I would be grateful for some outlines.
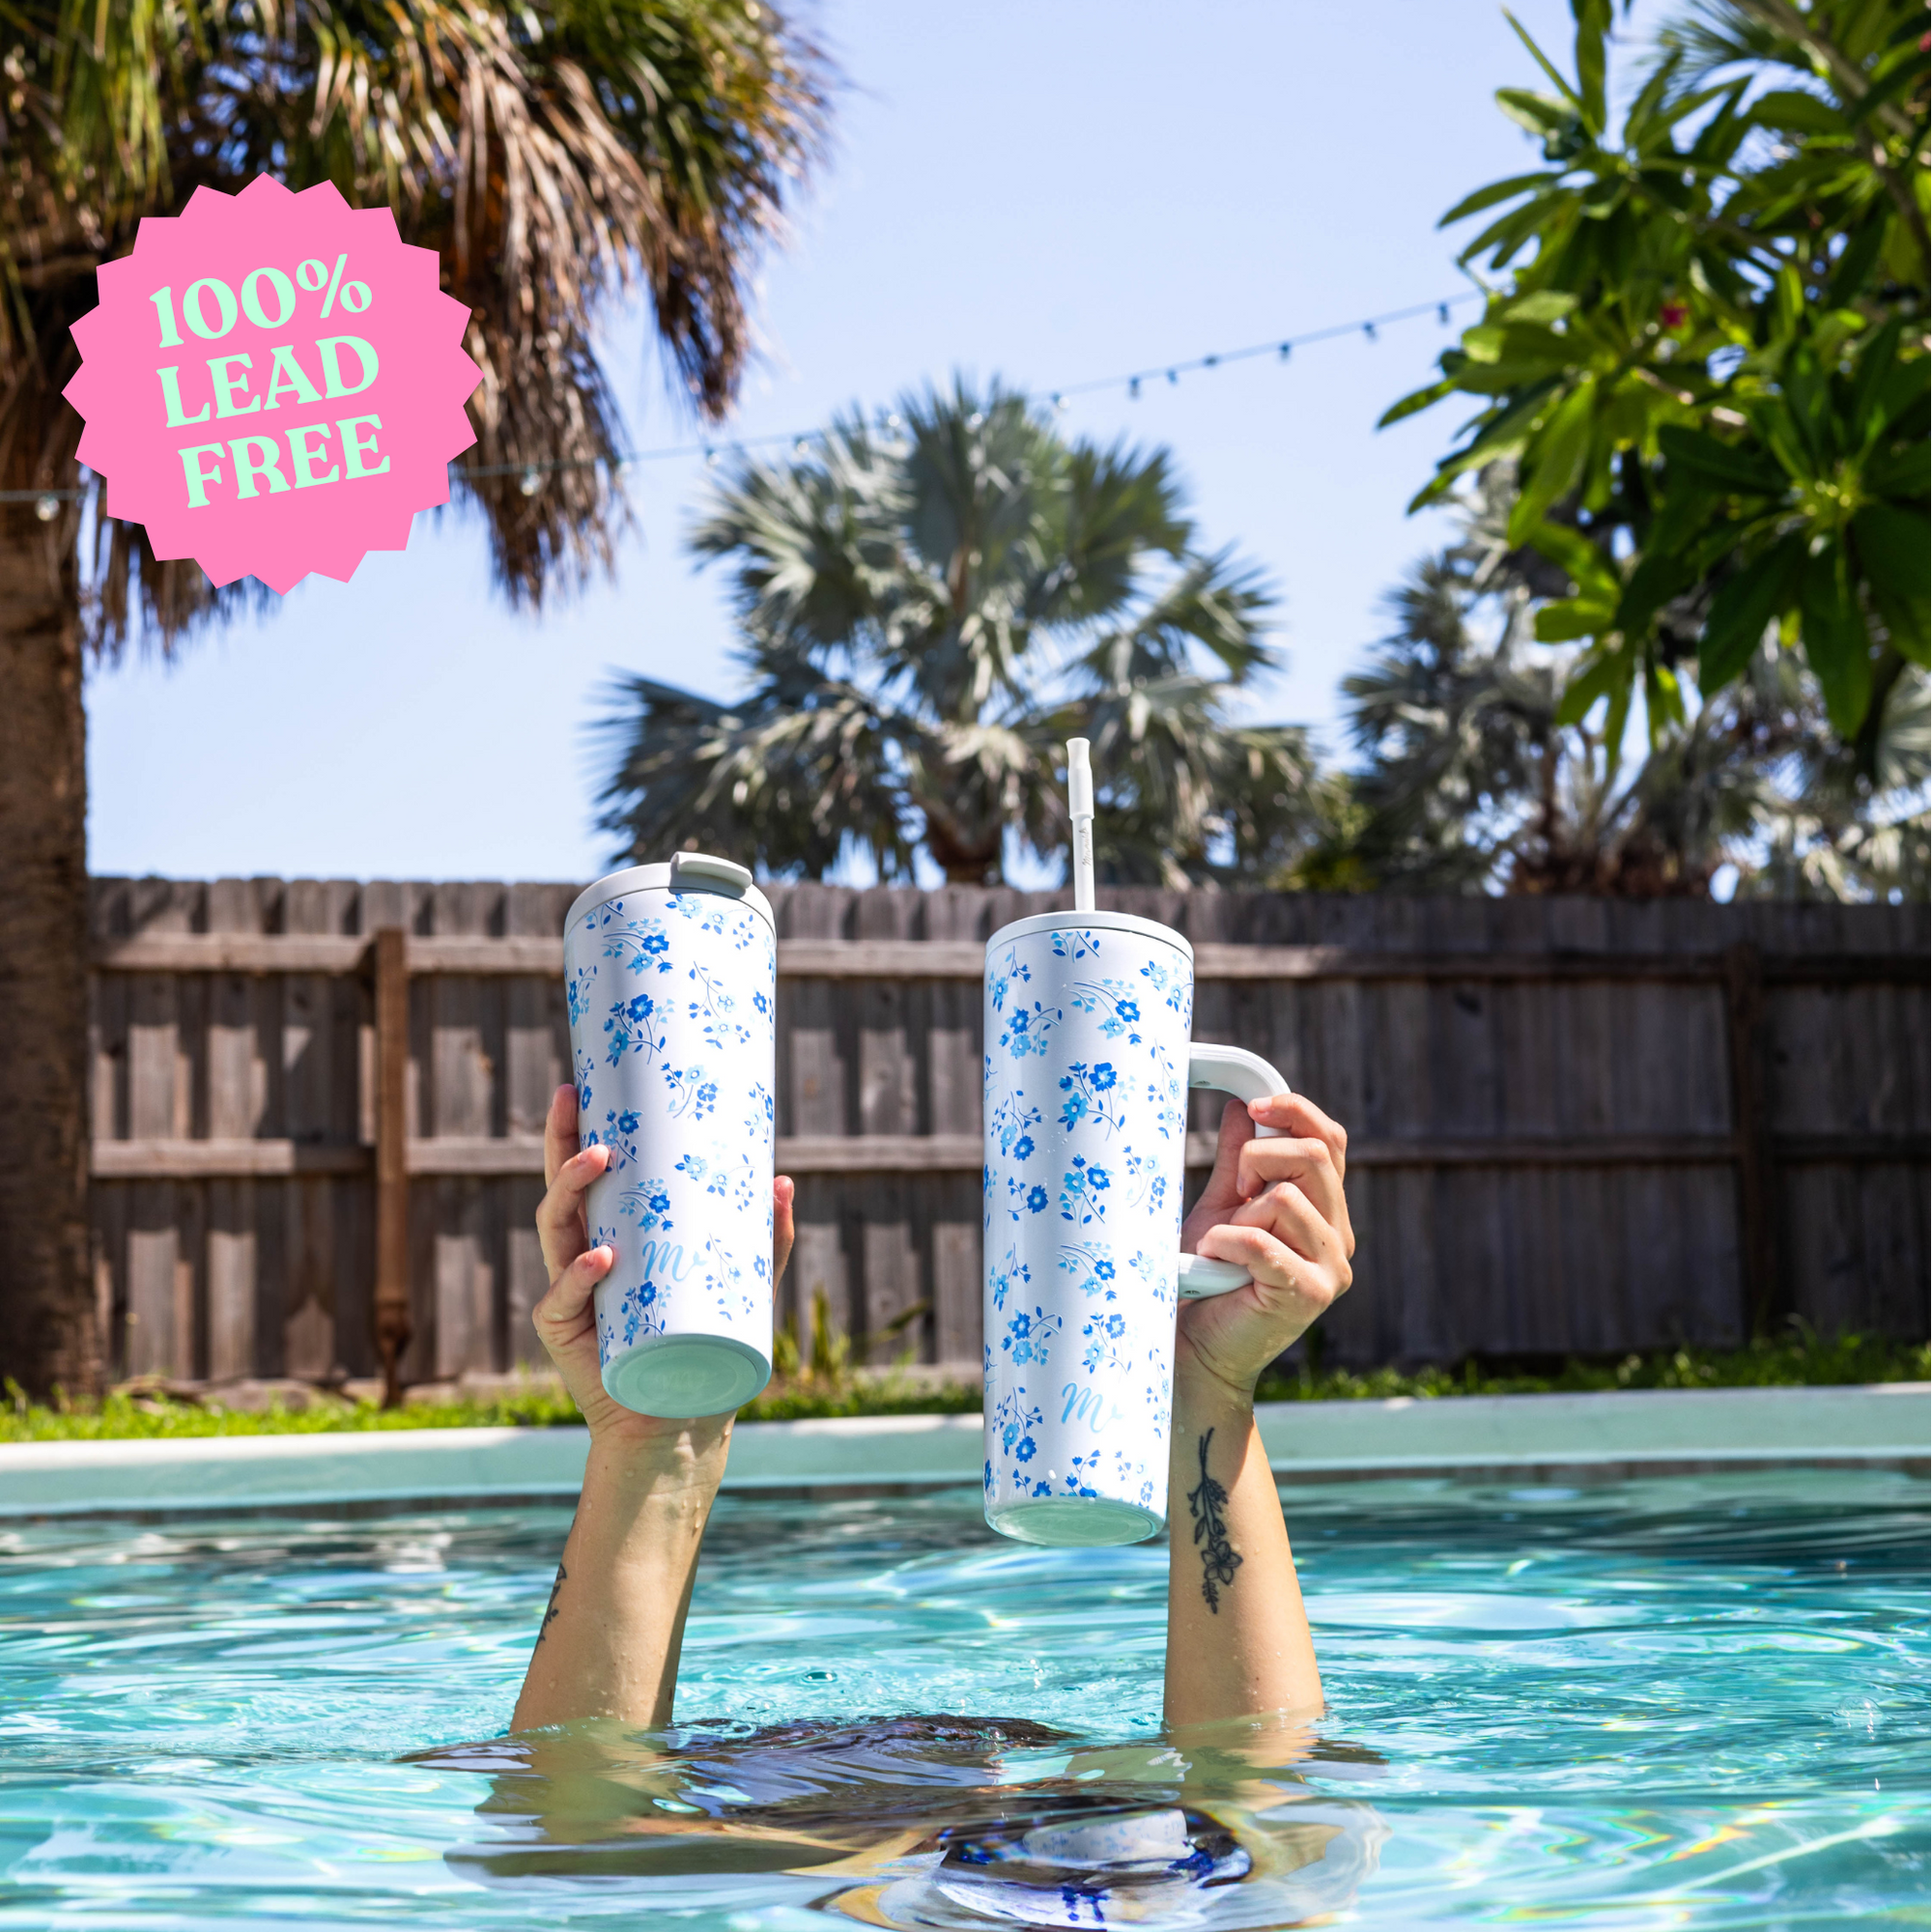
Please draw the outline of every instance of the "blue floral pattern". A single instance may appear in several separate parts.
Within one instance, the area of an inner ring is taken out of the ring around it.
[[[613,1003],[603,1024],[609,1064],[615,1067],[629,1052],[639,1054],[648,1065],[664,1050],[668,1037],[663,1030],[665,1015],[659,1011],[659,1004],[648,993],[639,993]]]
[[[1015,1248],[1009,1245],[1003,1264],[988,1262],[988,1290],[995,1314],[1004,1314],[1008,1296],[1014,1288],[1024,1286],[1032,1281],[1031,1266],[1019,1259]]]
[[[667,1183],[661,1179],[646,1179],[626,1188],[619,1198],[621,1214],[637,1224],[642,1234],[669,1230],[673,1225],[670,1213],[670,1198]]]
[[[1099,914],[1093,923],[996,935],[987,950],[984,1037],[985,1449],[982,1477],[988,1517],[1029,1499],[1071,1496],[1135,1504],[1157,1521],[1164,1512],[1185,1118],[1185,1081],[1194,975],[1185,951],[1147,930],[1113,926]]]
[[[600,1355],[607,1371],[617,1356],[665,1333],[729,1334],[770,1358],[772,1179],[775,1135],[775,936],[757,905],[714,892],[633,892],[596,906],[566,934],[565,981],[582,1143],[608,1145],[611,1157],[590,1192],[590,1222],[618,1259],[595,1295]]]

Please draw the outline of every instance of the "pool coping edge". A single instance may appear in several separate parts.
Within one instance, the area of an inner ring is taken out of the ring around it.
[[[1894,1383],[1830,1387],[1285,1403],[1257,1407],[1264,1442],[1278,1479],[1324,1483],[1382,1479],[1567,1483],[1801,1467],[1878,1467],[1924,1477],[1932,1463],[1932,1383]],[[0,1444],[0,1522],[108,1516],[155,1520],[252,1513],[357,1515],[566,1503],[578,1493],[588,1437],[585,1430],[498,1428]],[[818,1500],[923,1493],[979,1483],[980,1416],[923,1415],[739,1424],[724,1486],[729,1494]]]

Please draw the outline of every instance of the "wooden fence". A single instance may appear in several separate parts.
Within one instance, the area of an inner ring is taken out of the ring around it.
[[[1818,1326],[1924,1335],[1928,1263],[1928,931],[1925,908],[1385,898],[1148,891],[1103,894],[1101,902],[1178,925],[1198,947],[1197,1036],[1257,1049],[1348,1126],[1358,1286],[1327,1321],[1329,1359],[1359,1363],[1728,1343],[1795,1312]],[[568,1066],[558,935],[572,885],[101,880],[95,887],[93,1169],[99,1303],[114,1371],[208,1378],[369,1375],[379,1239],[412,1306],[406,1379],[513,1368],[537,1353],[526,1315],[544,1286],[534,1231],[543,1111]],[[926,1362],[979,1363],[980,971],[984,936],[1056,898],[1001,890],[856,891],[808,885],[770,889],[780,923],[780,1164],[799,1179],[800,1240],[781,1310],[787,1321],[822,1288],[836,1320],[877,1357],[912,1345]],[[1218,1101],[1196,1096],[1189,1164],[1208,1157]]]

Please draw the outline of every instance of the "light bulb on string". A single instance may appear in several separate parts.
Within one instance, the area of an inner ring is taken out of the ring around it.
[[[35,513],[39,521],[49,524],[59,516],[61,506],[59,497],[52,493],[43,493],[38,497],[35,502]]]
[[[622,456],[522,468],[490,466],[475,469],[459,469],[455,473],[472,479],[516,475],[522,495],[532,497],[544,489],[550,469],[595,468],[600,460],[608,464],[612,477],[628,477],[642,458],[632,452]],[[738,440],[724,445],[698,444],[707,469],[716,469],[724,452],[743,457],[749,447],[789,447],[794,458],[822,457],[834,446],[836,438],[823,431],[792,436],[781,433],[756,440],[753,446]],[[1231,352],[1215,352],[1167,368],[1110,380],[1123,382],[1128,400],[1141,400],[1144,384],[1165,375],[1169,386],[1178,386],[1182,373],[1219,368],[1224,362],[1265,354],[1267,345],[1260,344]],[[897,435],[906,429],[906,421],[897,412],[880,407],[870,419],[880,435]],[[38,517],[49,522],[59,515],[64,493],[50,493],[20,498],[33,501]],[[1364,320],[1318,331],[1321,339],[1358,327],[1368,343],[1378,342],[1378,320]],[[1451,311],[1457,297],[1433,303],[1439,325],[1451,327]],[[1055,413],[1070,408],[1067,391],[1052,390],[1046,398]],[[1276,355],[1282,363],[1290,361],[1295,339],[1283,339],[1276,344]],[[986,422],[986,412],[976,408],[967,417],[967,427],[977,432]],[[1430,303],[1380,319],[1399,320],[1427,313]],[[1080,385],[1081,392],[1105,384],[1091,383]]]

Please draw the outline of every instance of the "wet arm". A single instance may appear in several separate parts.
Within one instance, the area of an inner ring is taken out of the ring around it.
[[[1253,1393],[1262,1371],[1348,1289],[1353,1244],[1342,1184],[1347,1135],[1302,1096],[1283,1094],[1226,1109],[1213,1177],[1183,1230],[1182,1246],[1249,1269],[1249,1287],[1182,1307],[1177,1341],[1168,1517],[1170,1563],[1165,1716],[1174,1728],[1269,1713],[1312,1713],[1323,1702],[1320,1674],[1278,1493],[1254,1417]],[[1281,1138],[1254,1139],[1256,1122],[1277,1128]]]
[[[1318,1710],[1322,1702],[1321,1680],[1277,1490],[1255,1421],[1251,1395],[1197,1384],[1176,1386],[1168,1515],[1171,1556],[1165,1693],[1165,1717],[1176,1727],[1228,1718]]]
[[[682,1638],[704,1528],[724,1471],[731,1420],[725,1416],[668,1425],[662,1437],[593,1440],[581,1498],[511,1723],[517,1731],[606,1716],[643,1728],[669,1722]]]
[[[669,1722],[682,1638],[702,1537],[724,1469],[733,1417],[668,1420],[640,1415],[614,1403],[602,1386],[592,1293],[614,1261],[611,1247],[588,1245],[583,1197],[610,1156],[602,1145],[579,1150],[576,1090],[565,1085],[554,1094],[545,1130],[546,1193],[535,1217],[552,1287],[532,1313],[539,1339],[588,1424],[590,1444],[582,1494],[511,1722],[518,1731],[603,1716],[644,1728]],[[773,1284],[782,1275],[793,1239],[792,1182],[780,1176],[774,1185]]]

